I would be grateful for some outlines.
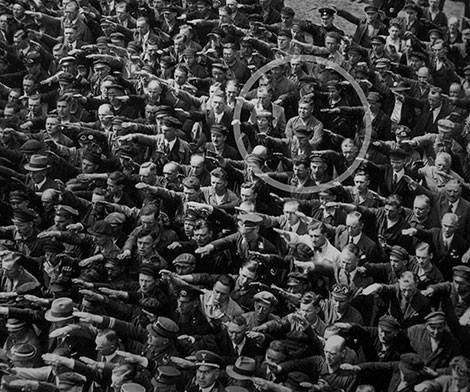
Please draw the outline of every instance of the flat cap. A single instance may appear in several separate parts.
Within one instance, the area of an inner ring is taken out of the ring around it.
[[[7,330],[13,332],[18,331],[22,329],[27,325],[25,321],[11,318],[9,318],[5,326],[6,326]]]
[[[398,245],[393,245],[390,250],[390,257],[392,257],[392,256],[401,260],[407,260],[409,256],[408,252],[402,247]]]
[[[444,312],[440,311],[435,311],[428,314],[428,315],[424,317],[425,322],[428,324],[441,324],[446,322],[446,317]]]
[[[32,139],[31,139],[29,140],[28,140],[20,146],[20,150],[24,152],[38,152],[42,150],[43,149],[43,145],[40,141]]]
[[[126,220],[126,218],[124,214],[119,212],[112,212],[105,217],[104,221],[110,224],[123,224]]]
[[[262,291],[254,295],[253,299],[256,301],[264,302],[265,303],[272,306],[276,306],[278,302],[277,298],[270,292],[266,291]]]
[[[259,225],[260,225],[263,220],[259,215],[252,213],[249,213],[245,214],[239,215],[238,219],[244,226],[249,227],[255,227]]]
[[[154,268],[152,264],[146,263],[144,264],[142,264],[139,269],[139,274],[150,276],[156,278],[158,277],[158,272],[156,268]]]
[[[401,327],[400,324],[397,319],[392,316],[388,315],[384,315],[380,317],[378,321],[378,325],[384,327],[395,330],[400,328]]]
[[[227,136],[229,132],[228,128],[220,124],[215,124],[211,126],[210,131],[212,133],[218,133],[224,136]]]
[[[120,392],[144,392],[146,391],[145,387],[139,384],[135,383],[124,383],[121,385]]]
[[[372,5],[368,5],[364,7],[364,12],[367,13],[377,13],[379,11],[377,7]]]
[[[174,366],[170,366],[164,365],[157,368],[157,374],[152,381],[154,387],[158,388],[159,386],[163,386],[176,385],[181,377],[181,371]]]
[[[193,254],[187,253],[183,253],[179,255],[173,260],[173,265],[195,265],[196,263],[196,258]]]
[[[100,235],[107,236],[112,236],[113,232],[111,227],[109,223],[103,220],[100,220],[95,222],[90,230],[89,229],[90,234],[95,235],[102,236]]]
[[[158,317],[156,321],[148,325],[147,324],[147,329],[150,334],[154,336],[158,336],[162,337],[171,338],[171,339],[176,338],[179,331],[178,325],[172,320],[168,318],[164,317]]]
[[[15,209],[13,212],[13,216],[12,221],[15,222],[25,222],[23,223],[35,221],[34,220],[38,217],[37,213],[33,210],[28,208],[29,209]]]
[[[55,214],[56,216],[69,217],[75,217],[79,216],[79,212],[75,209],[70,206],[62,204],[60,204],[55,206]]]
[[[295,11],[290,7],[283,7],[281,10],[281,15],[284,15],[291,16],[291,17],[295,15]]]
[[[35,358],[38,352],[36,348],[32,344],[26,343],[19,343],[21,344],[16,344],[11,348],[7,354],[8,358],[14,361],[29,361]]]
[[[379,69],[389,67],[391,63],[389,59],[387,58],[380,58],[375,61],[375,68]]]

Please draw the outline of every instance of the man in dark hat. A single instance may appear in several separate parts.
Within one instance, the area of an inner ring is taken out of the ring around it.
[[[223,361],[220,356],[210,351],[204,350],[196,351],[195,358],[196,356],[196,374],[187,385],[185,389],[188,392],[196,392],[199,390],[204,390],[208,392],[224,392],[224,387],[220,380],[222,365],[223,367]]]
[[[437,369],[447,367],[451,359],[461,353],[461,345],[453,335],[446,327],[446,319],[445,314],[441,311],[436,311],[428,314],[425,318],[425,324],[415,325],[408,329],[408,334],[412,348],[423,360],[427,366],[433,369]]]
[[[364,9],[367,18],[363,19],[353,15],[344,9],[337,10],[337,14],[357,26],[357,27],[353,36],[353,41],[363,47],[369,48],[371,43],[370,39],[377,35],[387,35],[387,29],[385,25],[381,20],[378,8],[372,5],[367,5]]]

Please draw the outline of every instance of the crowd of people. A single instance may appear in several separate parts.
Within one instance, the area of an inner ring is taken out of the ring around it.
[[[318,22],[305,20],[281,0],[0,0],[0,363],[1,391],[16,392],[468,392],[470,388],[470,0],[398,0],[344,1],[344,7],[320,6],[313,0],[299,2],[300,8],[316,10]],[[450,16],[448,5],[464,13]]]

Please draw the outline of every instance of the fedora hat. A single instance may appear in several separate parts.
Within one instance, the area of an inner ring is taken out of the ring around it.
[[[24,165],[25,169],[29,171],[42,171],[47,169],[48,167],[48,160],[47,156],[42,155],[38,154],[35,154],[30,157],[30,159],[28,163]]]
[[[250,380],[255,375],[256,365],[256,361],[249,357],[244,356],[240,356],[236,361],[234,365],[228,365],[226,368],[226,372],[228,376],[234,379],[239,380]]]
[[[46,311],[45,316],[46,320],[52,322],[57,322],[69,320],[73,318],[73,313],[74,309],[72,300],[69,298],[63,297],[65,298],[59,298],[53,301],[50,309]]]

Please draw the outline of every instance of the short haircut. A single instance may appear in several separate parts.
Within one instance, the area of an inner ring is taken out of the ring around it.
[[[218,277],[216,282],[218,282],[225,286],[229,287],[230,292],[233,291],[233,290],[235,286],[235,282],[233,278],[231,276],[224,274],[225,275],[221,275]]]

